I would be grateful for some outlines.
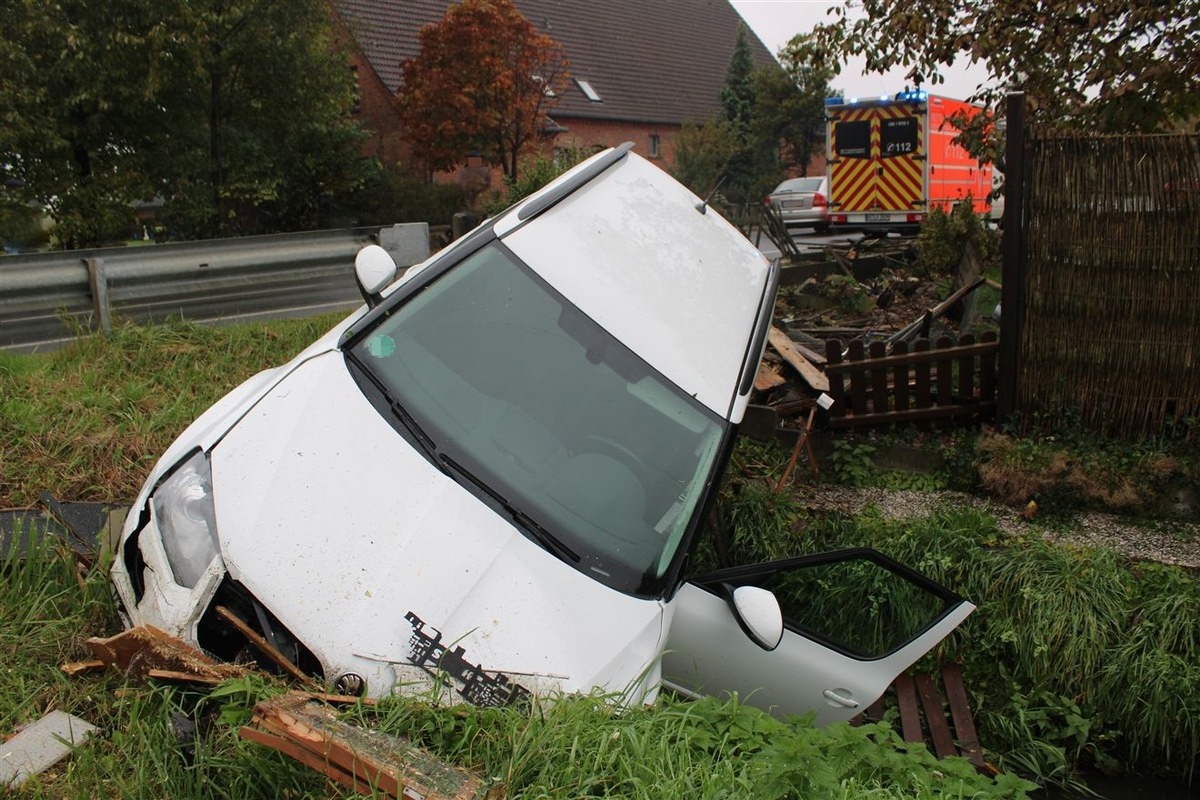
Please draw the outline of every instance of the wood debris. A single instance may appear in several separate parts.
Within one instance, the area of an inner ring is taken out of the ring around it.
[[[139,626],[108,638],[94,637],[85,642],[98,660],[111,667],[116,667],[132,678],[164,677],[164,673],[170,673],[172,680],[187,679],[195,683],[211,684],[246,675],[246,668],[213,659],[178,639],[152,626]]]
[[[397,800],[498,800],[502,794],[502,787],[489,785],[482,777],[445,763],[405,739],[356,726],[339,719],[331,707],[302,692],[294,692],[256,705],[252,722],[238,732],[242,738],[275,749],[359,793],[381,792]]]
[[[797,345],[784,331],[773,325],[768,334],[768,340],[770,344],[781,357],[798,372],[801,378],[813,389],[819,392],[826,392],[830,388],[828,379],[818,366],[808,359]]]

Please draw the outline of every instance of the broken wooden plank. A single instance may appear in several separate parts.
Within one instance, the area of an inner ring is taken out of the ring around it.
[[[937,757],[942,758],[958,755],[945,713],[945,699],[935,685],[933,676],[927,674],[917,674],[914,679],[924,713],[926,725]]]
[[[924,743],[924,736],[913,677],[907,674],[902,674],[896,678],[893,685],[896,691],[898,705],[900,713],[902,738],[907,742],[914,743]]]
[[[987,770],[989,765],[983,760],[982,749],[974,724],[960,668],[955,663],[943,666],[942,675],[955,732],[955,737],[962,755],[980,770]]]
[[[310,683],[313,679],[301,670],[260,634],[234,613],[224,606],[218,605],[214,608],[216,613],[232,625],[257,649],[289,675],[303,683]]]
[[[60,670],[69,677],[74,677],[89,672],[103,670],[108,666],[106,662],[98,659],[91,660],[71,662],[60,665]]]
[[[25,728],[0,746],[0,787],[14,788],[32,776],[39,774],[68,756],[74,748],[83,744],[96,729],[94,725],[60,710],[55,710]]]
[[[766,391],[786,383],[786,379],[782,376],[776,368],[765,364],[760,364],[754,382],[754,388],[759,391]]]
[[[217,686],[224,682],[224,679],[179,671],[158,669],[148,669],[146,677],[153,679],[171,682],[209,686]]]
[[[829,391],[829,381],[825,374],[816,366],[807,360],[787,334],[776,326],[772,326],[768,334],[768,338],[771,345],[800,375],[805,382],[816,391],[825,392]]]
[[[131,677],[146,678],[150,669],[174,671],[222,680],[246,675],[247,669],[215,660],[180,640],[152,626],[138,626],[109,638],[93,637],[86,641],[96,658],[120,669]]]
[[[428,800],[482,800],[494,797],[499,787],[489,788],[483,778],[467,771],[444,763],[423,749],[401,738],[358,727],[338,719],[331,707],[313,700],[306,693],[294,693],[257,704],[253,721],[241,734],[246,738],[276,749],[348,786],[369,786],[396,798],[410,797]]]

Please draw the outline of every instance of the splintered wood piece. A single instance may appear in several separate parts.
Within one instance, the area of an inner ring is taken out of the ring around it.
[[[108,666],[106,662],[102,660],[96,659],[97,660],[78,661],[65,663],[60,666],[61,671],[69,677],[74,677],[80,674],[104,669]]]
[[[310,768],[361,794],[370,794],[374,791],[370,784],[361,780],[353,774],[345,771],[309,750],[283,736],[276,736],[253,727],[245,726],[239,730],[239,737],[276,750]]]
[[[180,683],[214,686],[222,684],[223,679],[185,672],[157,669],[148,669],[147,677],[158,680]]]
[[[488,791],[482,778],[467,771],[448,765],[404,739],[351,725],[338,719],[331,707],[315,701],[306,693],[294,693],[257,704],[254,718],[248,729],[266,735],[244,734],[247,738],[278,750],[350,787],[344,777],[351,776],[357,791],[363,786],[385,792],[396,798],[423,798],[427,800],[489,800],[496,796],[495,790]],[[287,742],[288,748],[275,746]]]
[[[247,674],[244,668],[217,661],[161,630],[150,626],[138,626],[109,638],[93,637],[85,642],[96,657],[108,665],[117,667],[131,677],[146,678],[150,669],[184,673],[202,678],[222,680]]]
[[[816,391],[825,392],[829,391],[829,381],[826,375],[805,357],[786,333],[773,325],[768,334],[768,340],[771,345],[800,375],[805,382]]]
[[[239,617],[226,607],[218,605],[214,609],[216,613],[235,627],[251,644],[292,677],[304,683],[311,683],[311,678],[301,670],[260,634]]]
[[[760,391],[765,391],[776,387],[786,383],[786,379],[784,379],[777,369],[764,363],[759,365],[754,384],[754,388]]]

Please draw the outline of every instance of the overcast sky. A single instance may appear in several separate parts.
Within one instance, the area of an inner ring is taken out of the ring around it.
[[[817,22],[833,19],[826,16],[827,9],[842,4],[836,0],[730,0],[731,4],[772,53],[777,53],[795,34],[810,31]],[[894,93],[904,88],[906,69],[900,69],[884,74],[875,73],[864,76],[865,60],[855,57],[842,70],[832,83],[833,87],[844,90],[847,96],[868,96]],[[957,64],[945,72],[946,82],[935,87],[924,87],[936,93],[963,100],[973,94],[977,85],[987,79],[987,71],[980,66],[963,66]]]

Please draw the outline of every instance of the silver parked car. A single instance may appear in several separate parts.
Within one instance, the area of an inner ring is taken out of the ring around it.
[[[787,179],[780,183],[765,200],[768,205],[778,210],[786,227],[811,227],[822,233],[829,230],[828,188],[828,179],[823,176],[814,176]]]

